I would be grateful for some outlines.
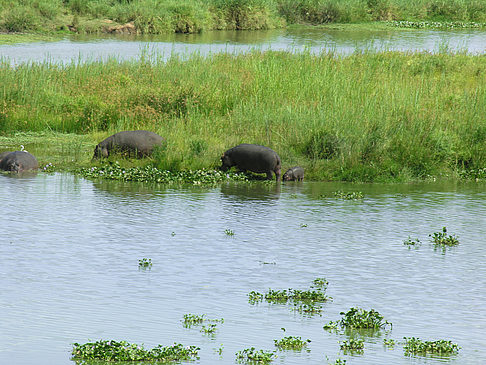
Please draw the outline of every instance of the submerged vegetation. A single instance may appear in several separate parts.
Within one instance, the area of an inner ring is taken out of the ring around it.
[[[8,0],[0,2],[0,31],[13,32],[32,32],[129,33],[155,34],[172,32],[185,33],[196,33],[209,30],[232,29],[246,30],[269,29],[297,23],[314,24],[337,23],[351,23],[377,21],[445,22],[476,25],[486,22],[486,3],[475,0],[417,0],[412,2],[403,0],[227,0],[211,0],[207,1],[187,0],[182,3],[172,0],[84,0]]]
[[[41,165],[51,162],[58,168],[75,165],[90,166],[94,145],[115,131],[148,128],[167,139],[167,147],[146,163],[160,170],[175,172],[183,170],[211,170],[220,165],[220,156],[227,148],[243,142],[267,145],[279,153],[284,167],[298,164],[306,169],[306,177],[311,180],[368,181],[410,181],[433,177],[456,178],[484,178],[486,174],[477,173],[486,166],[486,103],[486,64],[481,56],[443,52],[438,54],[358,51],[353,55],[342,57],[332,52],[321,54],[255,51],[248,54],[231,55],[221,54],[204,57],[194,55],[185,61],[175,56],[166,61],[157,55],[145,54],[137,61],[56,65],[48,63],[20,65],[14,69],[5,63],[0,64],[0,143],[7,149],[12,144],[24,144],[29,151],[33,150]],[[96,167],[85,174],[103,173],[105,167]],[[64,134],[73,142],[61,144]],[[43,136],[34,141],[31,133],[38,133]],[[59,163],[51,159],[64,155]],[[35,146],[28,144],[24,139],[32,140]]]
[[[129,343],[125,341],[101,340],[94,342],[89,342],[84,344],[74,343],[72,352],[73,360],[80,360],[84,361],[89,360],[120,361],[148,361],[175,362],[179,362],[183,360],[192,360],[197,358],[199,348],[195,346],[188,346],[186,347],[181,344],[176,344],[169,346],[163,346],[159,345],[149,350],[140,345]]]

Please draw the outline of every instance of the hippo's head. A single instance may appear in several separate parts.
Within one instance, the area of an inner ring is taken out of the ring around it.
[[[290,169],[289,171],[285,172],[282,178],[284,182],[285,181],[289,181],[293,179],[293,173]]]
[[[221,157],[222,165],[220,168],[222,171],[227,171],[233,164],[230,157],[225,153],[223,153]]]
[[[109,153],[107,148],[105,147],[100,146],[100,144],[99,144],[95,147],[94,152],[93,159],[96,159],[102,157],[108,157]]]

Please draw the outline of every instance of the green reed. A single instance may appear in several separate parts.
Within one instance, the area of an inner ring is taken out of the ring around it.
[[[20,131],[87,134],[92,146],[82,145],[81,163],[90,159],[96,143],[116,131],[134,129],[147,129],[155,131],[167,139],[167,147],[153,157],[153,165],[164,170],[207,169],[219,166],[221,153],[230,147],[243,142],[267,145],[277,151],[282,159],[284,168],[295,164],[304,165],[308,179],[355,181],[408,181],[432,176],[445,177],[472,176],[466,171],[476,171],[486,165],[486,103],[486,66],[482,56],[442,53],[436,54],[358,51],[353,55],[341,57],[332,52],[317,55],[280,52],[255,52],[238,55],[219,54],[203,58],[195,54],[186,61],[174,56],[164,63],[159,55],[143,55],[139,61],[74,64],[63,66],[46,63],[19,66],[15,69],[0,63],[0,81],[3,86],[0,96],[0,133],[8,135]]]

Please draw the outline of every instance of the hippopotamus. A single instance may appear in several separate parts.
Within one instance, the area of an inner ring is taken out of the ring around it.
[[[295,167],[290,168],[284,173],[283,178],[284,181],[303,181],[304,177],[304,170],[303,168],[299,166],[295,166]]]
[[[129,157],[133,155],[139,158],[151,155],[154,147],[157,145],[161,145],[164,140],[165,139],[156,133],[144,130],[137,130],[135,131],[122,131],[110,136],[101,142],[95,147],[93,159],[101,157],[108,157],[113,152],[120,152],[127,153]]]
[[[267,173],[267,179],[272,179],[272,171],[275,173],[276,181],[280,181],[281,173],[281,160],[277,153],[269,147],[253,144],[241,144],[227,150],[221,157],[222,163],[221,170],[225,171],[233,166],[237,166],[240,170],[244,171],[248,170],[257,173]]]
[[[31,154],[25,151],[15,151],[11,152],[5,152],[0,155],[0,169],[7,171],[16,172],[21,172],[29,170],[36,170],[38,167],[38,162],[36,158]]]

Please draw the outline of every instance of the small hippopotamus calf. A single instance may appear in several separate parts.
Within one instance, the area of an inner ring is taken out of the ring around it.
[[[229,169],[230,167],[235,166],[242,171],[251,171],[257,173],[267,173],[267,179],[272,179],[272,172],[274,172],[276,177],[276,181],[280,181],[281,173],[281,162],[280,158],[276,152],[268,147],[254,144],[240,144],[224,152],[221,157],[222,163],[221,170],[225,171]]]
[[[112,153],[116,152],[127,153],[129,157],[133,155],[139,158],[151,155],[155,146],[162,145],[164,138],[157,134],[156,133],[144,130],[138,130],[134,131],[125,131],[119,132],[107,138],[101,142],[95,147],[93,159],[101,157],[108,157]]]
[[[304,177],[304,169],[298,165],[287,170],[283,176],[283,180],[286,181],[303,181]]]
[[[36,170],[38,167],[38,162],[36,158],[31,154],[25,151],[15,151],[11,152],[5,152],[0,155],[0,169],[17,173],[29,170]]]

